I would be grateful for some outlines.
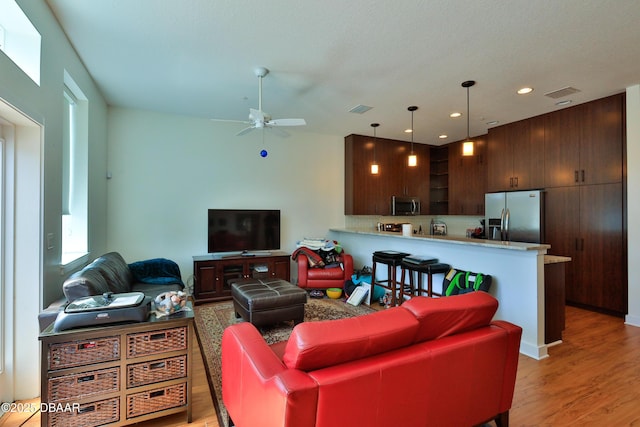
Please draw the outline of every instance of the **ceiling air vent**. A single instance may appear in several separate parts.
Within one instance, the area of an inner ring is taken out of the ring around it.
[[[569,86],[557,90],[546,93],[544,95],[554,99],[557,99],[563,97],[576,93],[581,91],[577,89]]]
[[[353,107],[349,110],[348,111],[352,113],[362,114],[368,111],[374,107],[372,107],[360,104]]]

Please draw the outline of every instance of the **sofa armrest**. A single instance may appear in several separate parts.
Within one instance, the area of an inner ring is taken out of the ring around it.
[[[504,381],[500,403],[500,413],[507,411],[511,408],[513,399],[517,374],[517,370],[519,359],[519,354],[522,332],[522,328],[509,322],[501,320],[494,320],[491,325],[502,329],[507,333],[507,347],[506,352],[507,356],[504,365]]]
[[[342,256],[344,272],[345,272],[345,280],[351,279],[351,278],[354,273],[354,265],[352,255],[344,253]]]
[[[267,344],[256,328],[249,323],[241,323],[225,328],[222,340],[222,391],[224,403],[230,416],[238,426],[291,427],[313,427],[315,423],[318,394],[318,386],[308,375],[300,371],[287,369],[278,357]]]
[[[297,258],[298,270],[298,286],[302,288],[307,288],[307,282],[309,265],[307,257],[303,254],[299,254]]]

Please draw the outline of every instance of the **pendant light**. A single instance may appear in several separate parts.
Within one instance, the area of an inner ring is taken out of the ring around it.
[[[470,80],[462,83],[461,86],[467,89],[467,136],[466,140],[462,143],[462,156],[473,156],[474,152],[474,143],[470,137],[470,127],[469,123],[470,117],[469,113],[470,109],[469,104],[469,88],[475,85],[475,81]]]
[[[377,144],[376,128],[381,125],[378,123],[372,123],[370,126],[372,127],[374,132],[373,149],[373,161],[371,165],[371,174],[376,175],[379,173],[379,165],[377,164],[376,157],[376,142]]]
[[[408,158],[408,165],[409,167],[413,167],[417,166],[417,157],[414,153],[414,112],[419,108],[416,106],[409,106],[408,109],[411,113],[411,152]]]

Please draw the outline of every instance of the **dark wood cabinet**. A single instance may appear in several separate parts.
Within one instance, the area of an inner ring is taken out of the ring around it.
[[[41,348],[41,402],[52,408],[66,407],[70,409],[41,411],[41,426],[87,426],[108,425],[113,427],[134,424],[185,411],[188,424],[192,419],[192,385],[193,367],[192,352],[194,315],[189,302],[189,309],[163,318],[150,313],[148,320],[137,323],[102,325],[54,332],[52,324],[40,334]],[[154,425],[165,424],[157,421]]]
[[[407,167],[407,158],[411,150],[411,144],[407,142],[382,138],[376,138],[359,135],[350,135],[345,138],[345,215],[391,215],[391,196],[416,196],[420,198],[422,206],[422,213],[425,214],[429,201],[429,146],[422,144],[414,143],[414,152],[418,157],[418,165],[414,167]],[[379,173],[374,175],[371,171],[370,167],[374,159],[374,149],[376,162],[379,166]]]
[[[449,144],[449,214],[454,215],[484,215],[484,196],[487,191],[486,139],[486,135],[474,137],[474,156],[462,156],[462,141]]]
[[[545,186],[550,187],[615,183],[622,181],[624,116],[624,94],[619,94],[545,115],[545,135],[544,154]]]
[[[255,278],[260,279],[277,278],[290,281],[290,255],[284,252],[276,251],[268,255],[242,256],[216,256],[210,255],[194,256],[194,293],[193,297],[196,304],[227,299],[231,299],[231,282],[235,279]]]
[[[570,303],[599,309],[618,314],[626,314],[628,297],[623,220],[623,191],[622,184],[590,185],[550,188],[546,192],[545,225],[546,241],[551,245],[550,254],[569,256],[573,261],[566,266],[566,300]]]
[[[544,140],[545,124],[542,116],[516,122],[490,129],[487,138],[487,152],[488,162],[487,183],[488,191],[508,191],[544,188]]]
[[[554,262],[548,263],[545,261],[544,269],[545,279],[545,343],[548,344],[562,340],[562,335],[565,328],[566,272],[566,267],[567,262]]]
[[[388,215],[390,211],[390,194],[386,188],[388,177],[390,173],[390,165],[388,160],[391,156],[389,147],[380,139],[375,139],[357,135],[350,135],[345,138],[345,214],[350,215],[375,214],[380,215]],[[377,175],[370,174],[371,166],[374,160],[374,148],[375,150],[375,159],[380,167],[380,171]]]

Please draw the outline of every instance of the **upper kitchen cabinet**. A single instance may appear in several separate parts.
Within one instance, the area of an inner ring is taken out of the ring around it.
[[[544,146],[545,124],[542,116],[516,122],[490,129],[487,138],[487,188],[489,192],[535,189],[544,188]]]
[[[391,196],[415,196],[420,198],[422,206],[422,213],[425,215],[429,201],[429,146],[422,144],[414,143],[414,152],[418,157],[418,165],[411,168],[407,166],[407,158],[411,150],[411,144],[403,141],[380,138],[376,138],[358,135],[350,135],[345,138],[345,215],[390,215]],[[374,158],[374,145],[376,160],[379,166],[379,174],[371,174],[370,166]]]
[[[399,141],[395,141],[394,148],[395,177],[390,178],[391,191],[390,195],[403,196],[416,196],[420,198],[421,204],[421,213],[426,214],[428,209],[429,201],[430,147],[427,145],[414,143],[413,151],[417,158],[417,165],[412,167],[408,167],[408,157],[411,152],[411,143]]]
[[[487,191],[486,135],[474,137],[474,156],[462,156],[462,141],[449,144],[448,174],[449,180],[449,215],[484,215],[484,196]]]
[[[545,187],[553,187],[592,184],[618,183],[622,181],[624,112],[625,94],[619,94],[551,113],[545,115],[545,141],[544,145],[545,161]]]
[[[345,215],[363,215],[367,214],[388,215],[390,211],[390,196],[386,197],[383,186],[389,175],[388,164],[382,164],[386,155],[382,154],[380,139],[375,142],[376,160],[380,167],[380,171],[377,175],[371,174],[371,165],[374,159],[374,141],[372,137],[366,137],[358,135],[350,135],[345,138]]]

